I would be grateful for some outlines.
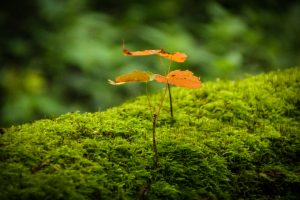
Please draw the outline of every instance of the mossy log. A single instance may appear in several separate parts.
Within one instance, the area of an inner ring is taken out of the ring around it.
[[[174,120],[170,120],[169,104],[165,102],[157,123],[157,145],[160,161],[159,169],[153,167],[151,119],[146,96],[142,96],[106,111],[93,113],[69,113],[53,119],[45,119],[0,130],[0,199],[153,199],[297,199],[300,194],[300,68],[292,68],[287,70],[258,75],[235,81],[218,81],[204,83],[202,88],[195,90],[179,88],[172,88]],[[158,94],[151,98],[158,99]]]

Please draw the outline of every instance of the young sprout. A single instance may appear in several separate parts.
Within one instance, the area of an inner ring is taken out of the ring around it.
[[[179,70],[172,71],[170,72],[171,65],[170,65],[167,72],[166,77],[158,74],[154,74],[150,72],[142,71],[134,71],[130,73],[118,76],[115,80],[108,80],[109,83],[113,85],[120,85],[131,82],[146,82],[146,90],[148,103],[151,114],[152,120],[153,145],[154,157],[154,164],[156,168],[159,166],[159,161],[157,148],[156,137],[156,125],[164,100],[167,89],[169,93],[170,105],[170,113],[173,120],[173,112],[172,99],[170,85],[173,85],[181,87],[191,88],[195,89],[201,87],[201,83],[199,78],[193,75],[193,73],[187,70],[183,71]],[[134,51],[130,51],[124,47],[124,41],[123,44],[123,54],[129,56],[142,56],[157,55],[168,59],[172,62],[177,62],[182,63],[187,59],[187,55],[181,52],[169,53],[162,49],[150,50]],[[152,108],[148,91],[147,83],[153,80],[162,83],[166,84],[166,88],[164,92],[161,97],[159,106],[155,109]]]

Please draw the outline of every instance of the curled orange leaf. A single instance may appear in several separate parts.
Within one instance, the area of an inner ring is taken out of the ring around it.
[[[157,74],[154,79],[158,82],[172,84],[170,85],[175,85],[181,87],[191,88],[195,89],[201,87],[201,83],[199,78],[195,76],[194,76],[192,72],[188,70],[183,71],[179,70],[176,70],[171,72],[166,76],[162,76]]]
[[[115,85],[119,85],[124,84],[130,82],[147,82],[153,80],[153,74],[151,72],[139,71],[135,71],[130,73],[118,76],[115,80],[116,81],[108,80],[108,81],[110,84]]]
[[[126,49],[123,49],[123,53],[124,55],[135,56],[145,56],[157,54],[162,51],[160,50],[162,49],[155,50],[151,50],[135,51],[130,51]]]

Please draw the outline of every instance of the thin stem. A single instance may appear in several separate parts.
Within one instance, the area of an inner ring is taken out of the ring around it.
[[[171,88],[169,83],[167,83],[168,90],[169,96],[170,111],[170,113],[172,120],[174,119],[173,110],[172,101]],[[166,76],[168,74],[169,74],[171,69],[172,61],[170,61],[170,62]]]
[[[153,143],[154,159],[154,164],[155,168],[158,168],[159,166],[159,160],[157,147],[156,140],[156,124],[158,115],[157,114],[153,114],[153,120],[152,118],[153,122],[152,120],[153,124],[153,130],[152,128],[153,132],[152,130],[153,136]]]
[[[173,118],[173,110],[172,101],[171,90],[169,82],[167,85],[168,89],[169,96],[170,108],[170,113],[172,120]]]
[[[153,116],[153,111],[154,113],[153,109],[154,110],[151,104],[150,98],[148,90],[148,85],[146,81],[146,92],[148,104],[150,111],[151,115],[151,119]]]
[[[160,113],[161,109],[163,105],[164,99],[166,95],[167,89],[168,89],[166,85],[166,87],[165,90],[161,98],[159,106],[157,112],[155,113],[157,116],[158,117]]]

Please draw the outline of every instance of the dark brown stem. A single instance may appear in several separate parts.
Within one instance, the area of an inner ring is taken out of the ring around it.
[[[172,101],[171,90],[169,82],[167,85],[169,94],[170,108],[170,113],[172,120],[173,118],[173,110]]]
[[[157,147],[156,140],[156,126],[157,118],[157,114],[153,114],[153,143],[154,159],[154,164],[155,168],[158,168],[159,166],[159,160]]]

